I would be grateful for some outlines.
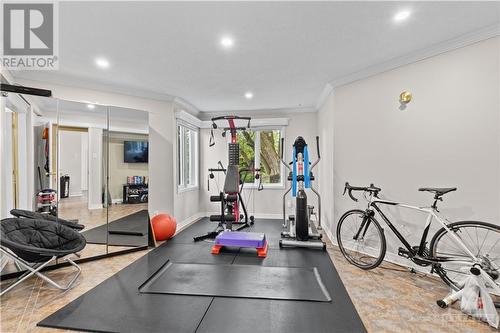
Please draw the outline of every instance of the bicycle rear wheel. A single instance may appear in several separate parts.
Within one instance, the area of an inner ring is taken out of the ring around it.
[[[386,251],[386,242],[383,230],[377,221],[371,216],[366,215],[365,211],[359,210],[350,210],[341,217],[337,226],[336,236],[339,247],[346,260],[352,264],[362,269],[368,270],[377,267],[384,259]]]
[[[481,266],[490,276],[499,287],[500,285],[500,226],[484,222],[472,221],[462,221],[449,224],[448,227],[480,261]],[[430,255],[434,258],[446,258],[452,260],[446,261],[442,261],[434,268],[443,281],[455,290],[461,289],[461,282],[470,274],[470,268],[474,263],[474,261],[445,228],[440,228],[433,237],[430,244]]]

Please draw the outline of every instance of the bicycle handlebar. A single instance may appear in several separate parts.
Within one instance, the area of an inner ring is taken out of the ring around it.
[[[347,182],[346,181],[343,193],[344,196],[347,190],[348,194],[353,201],[357,202],[359,200],[353,196],[352,191],[359,191],[368,192],[372,193],[375,197],[378,197],[378,193],[381,191],[381,188],[375,187],[373,183],[368,187],[360,187],[352,186]]]

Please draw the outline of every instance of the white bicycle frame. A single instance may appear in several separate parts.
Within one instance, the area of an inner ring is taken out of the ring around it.
[[[377,203],[400,207],[425,213],[427,214],[426,222],[424,230],[428,229],[434,218],[445,229],[458,246],[464,250],[469,255],[473,262],[472,266],[470,268],[475,267],[479,269],[481,275],[486,283],[491,286],[495,294],[500,295],[500,286],[482,269],[481,262],[456,234],[448,226],[445,219],[440,216],[436,208],[432,207],[419,207],[387,200],[380,199],[374,196],[371,192],[368,201],[368,208],[370,209],[373,207],[381,216],[398,238],[403,242],[405,246],[410,247],[410,245],[406,242],[402,236],[383,213],[382,213],[378,207],[373,205]],[[454,261],[452,262],[463,263],[470,266],[470,262],[466,261]]]

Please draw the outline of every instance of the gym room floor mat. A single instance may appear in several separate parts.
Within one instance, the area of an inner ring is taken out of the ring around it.
[[[135,247],[148,245],[148,210],[142,210],[108,223],[82,232],[82,234],[86,239],[87,243],[94,244],[106,244],[106,240],[108,240],[108,245],[117,246],[126,246]],[[107,236],[108,230],[111,231],[134,232],[143,234],[142,236],[134,235],[113,234],[109,233]]]
[[[140,293],[157,294],[175,294],[197,296],[252,298],[284,300],[295,300],[325,302],[330,302],[331,298],[323,283],[316,267],[301,268],[293,267],[261,267],[253,265],[220,265],[173,263],[169,261],[144,284],[139,289]]]
[[[319,250],[289,248],[280,250],[277,243],[281,229],[281,220],[270,220],[256,219],[255,224],[248,231],[265,232],[269,243],[273,238],[275,243],[271,245],[266,258],[259,258],[249,249],[226,249],[218,255],[212,255],[210,251],[212,242],[192,242],[193,236],[212,230],[213,226],[204,218],[180,233],[172,240],[151,251],[116,274],[40,322],[38,326],[96,332],[181,332],[254,333],[285,332],[290,333],[367,332],[327,253]],[[317,267],[325,287],[332,297],[332,302],[317,302],[278,300],[140,293],[138,289],[140,285],[161,268],[168,259],[173,263],[270,266],[277,267]]]

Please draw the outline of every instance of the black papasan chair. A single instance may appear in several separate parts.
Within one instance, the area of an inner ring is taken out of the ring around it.
[[[41,270],[52,261],[83,250],[86,245],[86,240],[80,233],[64,225],[41,219],[15,218],[7,218],[0,221],[0,252],[4,255],[13,260],[16,264],[27,270],[17,281],[1,291],[0,296],[4,294],[32,275],[36,275],[57,288],[64,290],[71,288],[81,272],[81,268],[69,258],[65,258],[66,261],[77,269],[77,273],[66,286],[62,286],[41,273]]]
[[[41,219],[50,221],[60,223],[73,229],[78,230],[84,230],[85,226],[76,222],[69,220],[63,219],[50,214],[44,214],[27,210],[17,209],[11,209],[10,214],[16,217],[34,219]]]

